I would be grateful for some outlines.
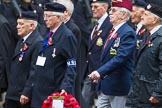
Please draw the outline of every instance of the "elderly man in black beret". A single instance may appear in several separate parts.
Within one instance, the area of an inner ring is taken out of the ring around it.
[[[131,14],[131,21],[136,27],[135,31],[136,29],[137,40],[137,49],[139,49],[139,45],[142,40],[143,40],[144,36],[144,35],[146,31],[145,27],[143,26],[141,21],[141,17],[144,13],[145,8],[147,5],[147,3],[143,0],[135,0],[133,4],[133,6]]]
[[[39,33],[36,29],[37,25],[37,15],[34,13],[30,11],[25,11],[27,12],[22,12],[20,17],[18,18],[17,22],[17,26],[18,34],[20,37],[20,39],[17,44],[14,55],[12,59],[11,64],[10,74],[7,92],[5,108],[28,108],[30,107],[31,93],[32,92],[31,90],[33,83],[33,81],[30,76],[33,74],[33,67],[36,61],[36,57],[38,56],[38,50],[40,45],[43,40],[42,36]]]
[[[44,18],[47,27],[50,30],[46,36],[46,37],[40,49],[39,55],[37,59],[35,71],[35,82],[33,88],[31,106],[33,108],[41,108],[41,106],[44,100],[50,95],[55,92],[66,93],[73,93],[73,89],[76,76],[76,46],[77,41],[75,37],[71,31],[64,25],[63,20],[64,12],[66,9],[64,5],[57,3],[55,3],[51,2],[53,3],[48,3],[45,5]]]
[[[133,101],[128,105],[131,108],[161,108],[162,104],[162,58],[162,24],[162,7],[156,6],[158,5],[149,4],[146,8],[144,15],[142,17],[142,23],[146,28],[149,32],[148,31],[148,35],[142,43],[137,56],[137,64],[135,70],[135,74],[139,74],[134,78],[134,81],[132,90],[133,91],[129,94],[132,95],[136,94],[129,100]]]

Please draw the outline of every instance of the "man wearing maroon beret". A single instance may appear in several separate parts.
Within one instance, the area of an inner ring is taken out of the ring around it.
[[[112,7],[110,13],[110,21],[113,25],[113,29],[110,31],[109,35],[105,41],[105,44],[103,45],[101,59],[101,64],[99,68],[91,73],[88,77],[97,83],[97,89],[99,94],[98,97],[98,101],[97,108],[125,108],[126,98],[128,94],[131,84],[131,78],[134,65],[134,60],[135,56],[134,56],[136,48],[136,38],[134,30],[130,27],[127,23],[130,17],[130,12],[132,9],[132,3],[128,0],[114,0],[116,1],[112,1]]]

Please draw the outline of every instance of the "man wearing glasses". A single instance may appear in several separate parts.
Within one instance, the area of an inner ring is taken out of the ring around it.
[[[99,91],[97,108],[125,108],[126,98],[128,94],[131,84],[131,78],[134,65],[134,56],[136,48],[136,38],[134,30],[130,27],[127,23],[130,17],[130,12],[132,9],[132,3],[128,0],[115,0],[113,1],[112,2],[112,7],[110,13],[110,21],[113,25],[113,29],[110,31],[109,35],[106,40],[102,50],[101,61],[102,63],[100,67],[89,75],[89,77],[94,83],[98,83],[97,86],[97,90]]]
[[[67,9],[62,4],[51,2],[53,3],[48,3],[45,5],[44,18],[47,27],[50,30],[43,42],[42,46],[40,49],[39,55],[37,58],[34,79],[35,82],[33,87],[31,105],[32,108],[41,108],[42,102],[50,95],[55,92],[68,93],[72,93],[73,88],[75,79],[76,77],[76,43],[77,41],[75,37],[71,31],[63,24],[63,19],[64,11]]]

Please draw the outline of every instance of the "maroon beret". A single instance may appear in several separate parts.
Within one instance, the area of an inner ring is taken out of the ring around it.
[[[132,2],[129,0],[112,0],[112,7],[122,7],[127,9],[131,11],[132,11]]]

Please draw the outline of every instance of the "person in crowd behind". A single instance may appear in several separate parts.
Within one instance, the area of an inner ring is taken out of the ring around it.
[[[73,13],[72,18],[73,18],[75,23],[77,24],[81,31],[81,36],[80,51],[82,52],[78,52],[81,54],[81,72],[80,79],[82,82],[83,84],[83,79],[84,79],[87,66],[87,62],[86,58],[88,51],[88,47],[89,37],[91,34],[92,29],[91,18],[92,18],[90,4],[90,0],[80,0],[78,1]]]
[[[109,11],[110,17],[110,22],[112,23],[113,27],[108,36],[102,50],[101,61],[101,66],[90,74],[88,75],[90,79],[92,79],[94,83],[98,83],[97,85],[97,89],[99,93],[98,97],[98,101],[97,108],[125,108],[126,98],[129,92],[131,86],[131,82],[134,64],[136,47],[136,36],[134,31],[127,23],[130,17],[130,12],[132,9],[132,4],[129,0],[125,0],[119,1],[114,0],[113,2],[112,0],[112,6],[110,12]]]
[[[50,2],[52,3],[48,3],[45,5],[44,18],[45,21],[47,26],[50,30],[45,39],[44,40],[43,44],[39,52],[39,55],[37,59],[35,70],[35,75],[33,76],[35,80],[34,85],[32,90],[32,94],[31,107],[34,108],[41,108],[41,106],[44,100],[50,95],[55,92],[66,93],[72,93],[73,87],[74,89],[74,84],[76,76],[76,59],[77,41],[75,37],[71,31],[64,25],[63,20],[64,12],[66,9],[64,5],[58,3]]]
[[[144,15],[142,17],[142,23],[145,28],[149,31],[147,36],[141,45],[137,56],[137,62],[135,70],[135,76],[132,88],[132,90],[129,95],[130,98],[129,99],[127,105],[128,108],[161,108],[162,104],[162,71],[161,67],[162,57],[161,59],[162,53],[162,7],[157,6],[159,5],[149,4],[146,8]]]
[[[47,34],[47,30],[43,17],[43,9],[35,4],[34,5],[33,0],[22,0],[19,4],[19,6],[22,12],[23,11],[32,11],[37,14],[38,14],[38,24],[37,28],[41,35],[44,36],[45,36],[46,32]]]
[[[10,73],[9,70],[11,59],[13,55],[16,44],[16,41],[15,43],[12,28],[10,24],[6,18],[0,13],[0,50],[1,48],[0,55],[0,97],[2,92],[3,94],[4,90],[5,92],[8,86],[8,78]],[[0,11],[2,11],[1,9]]]
[[[75,23],[71,16],[72,16],[74,8],[74,5],[72,1],[70,0],[66,0],[66,2],[63,0],[59,0],[55,1],[57,2],[64,5],[66,7],[66,11],[64,13],[64,22],[67,27],[68,28],[72,31],[75,36],[77,40],[77,62],[76,60],[77,64],[77,77],[75,83],[75,85],[74,94],[76,98],[79,102],[80,103],[81,87],[81,82],[80,78],[81,74],[82,73],[80,67],[81,69],[81,51],[80,49],[81,45],[80,47],[81,37],[81,32],[79,28]]]
[[[37,18],[38,18],[36,14],[30,11],[23,11],[17,21],[17,26],[18,34],[20,37],[20,39],[17,44],[11,63],[10,75],[9,80],[9,85],[7,91],[5,104],[5,108],[28,108],[30,107],[31,93],[31,89],[33,84],[33,80],[29,77],[34,73],[33,67],[36,61],[36,57],[38,56],[38,50],[40,45],[43,40],[42,36],[39,33],[36,29],[37,25]]]
[[[91,2],[91,6],[93,14],[93,18],[96,19],[94,27],[90,36],[89,37],[88,51],[87,56],[87,68],[86,73],[83,85],[82,93],[84,101],[86,105],[86,108],[91,108],[94,103],[93,102],[94,98],[96,94],[95,89],[95,84],[93,84],[91,80],[88,78],[88,74],[93,71],[97,69],[100,65],[101,64],[100,59],[101,52],[104,42],[106,39],[112,27],[112,25],[109,20],[109,16],[107,12],[110,2],[111,1],[105,0],[92,0]]]

